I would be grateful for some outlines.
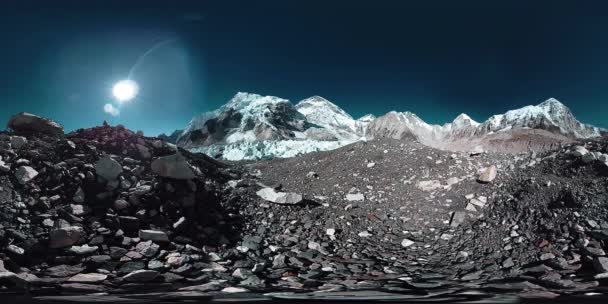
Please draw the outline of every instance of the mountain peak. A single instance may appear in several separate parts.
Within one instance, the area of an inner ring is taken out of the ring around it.
[[[372,114],[367,114],[357,119],[357,121],[364,122],[370,122],[377,118],[376,117],[376,116]]]
[[[471,117],[464,113],[462,113],[456,117],[453,122],[454,125],[458,125],[459,126],[463,125],[468,124],[475,126],[479,125],[480,124],[471,118]]]
[[[565,105],[558,100],[554,98],[550,98],[538,105],[539,107],[548,109],[555,108],[567,108]]]
[[[299,108],[313,106],[317,107],[324,106],[328,106],[332,108],[339,108],[339,107],[322,96],[315,95],[308,98],[302,100],[295,106]]]

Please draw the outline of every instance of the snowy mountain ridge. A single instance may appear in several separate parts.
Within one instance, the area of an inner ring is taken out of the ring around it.
[[[240,92],[217,110],[199,115],[193,118],[177,139],[178,145],[195,152],[202,152],[212,156],[232,160],[269,158],[274,157],[290,157],[305,153],[335,149],[357,141],[384,138],[416,140],[430,146],[449,149],[451,143],[468,142],[474,139],[482,139],[497,133],[511,132],[511,130],[543,130],[564,138],[580,139],[600,136],[605,130],[581,123],[575,118],[567,107],[553,97],[536,106],[527,106],[495,115],[480,123],[463,113],[459,115],[451,122],[441,125],[429,124],[412,112],[401,112],[391,111],[378,118],[371,114],[355,119],[340,107],[321,96],[314,96],[302,100],[294,105],[289,100],[277,97]]]

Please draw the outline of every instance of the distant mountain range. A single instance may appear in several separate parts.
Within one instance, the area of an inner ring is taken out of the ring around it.
[[[161,135],[164,139],[194,152],[200,152],[230,160],[255,159],[278,157],[289,157],[304,153],[334,149],[357,141],[387,138],[402,140],[416,140],[426,145],[442,149],[459,151],[478,150],[517,152],[546,149],[563,143],[605,135],[607,130],[584,124],[578,121],[564,104],[552,98],[536,106],[528,106],[493,116],[481,123],[475,121],[465,114],[458,115],[452,122],[441,125],[428,124],[412,112],[390,112],[380,117],[376,117],[370,114],[356,119],[335,104],[320,96],[314,96],[303,100],[294,105],[285,99],[248,93],[237,93],[229,102],[215,111],[204,113],[193,118],[185,129],[176,131],[169,136]]]

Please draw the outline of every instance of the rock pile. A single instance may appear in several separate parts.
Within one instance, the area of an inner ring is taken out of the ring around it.
[[[192,155],[185,151],[176,151],[174,147],[154,138],[148,138],[121,127],[106,126],[79,130],[64,137],[55,132],[38,132],[41,126],[48,128],[53,122],[24,114],[13,119],[9,126],[26,137],[0,135],[0,153],[3,169],[0,178],[0,251],[4,269],[0,284],[36,287],[50,284],[66,290],[97,291],[108,289],[111,285],[124,283],[185,281],[190,278],[197,282],[207,280],[210,273],[222,266],[209,260],[208,255],[238,240],[238,234],[231,232],[240,225],[221,206],[226,181],[231,178],[236,179],[240,173],[204,156]]]

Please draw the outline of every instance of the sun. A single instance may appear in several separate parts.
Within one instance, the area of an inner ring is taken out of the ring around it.
[[[126,102],[132,100],[138,94],[139,88],[136,82],[132,80],[126,79],[128,80],[122,80],[116,83],[113,88],[112,92],[115,98],[120,102]]]

